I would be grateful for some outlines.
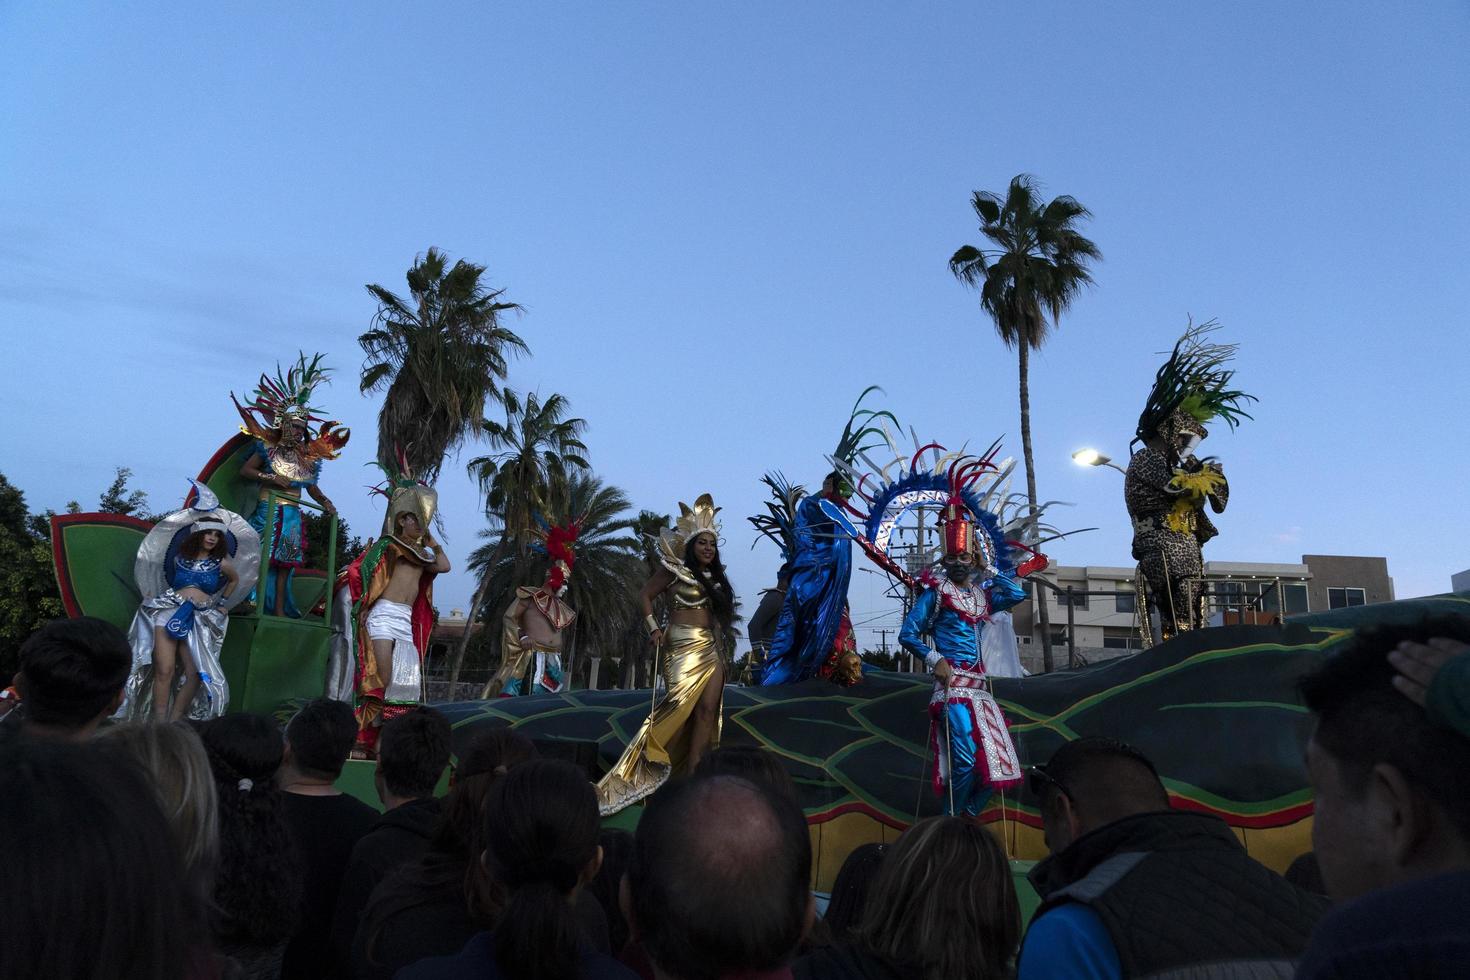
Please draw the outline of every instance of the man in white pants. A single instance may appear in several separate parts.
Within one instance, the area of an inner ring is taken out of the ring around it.
[[[451,569],[446,554],[427,529],[437,506],[436,491],[404,474],[390,481],[390,504],[383,535],[344,571],[339,587],[345,587],[351,598],[351,618],[348,634],[355,661],[353,701],[359,729],[353,753],[356,758],[374,758],[381,725],[422,702],[422,660],[433,625],[432,578]]]

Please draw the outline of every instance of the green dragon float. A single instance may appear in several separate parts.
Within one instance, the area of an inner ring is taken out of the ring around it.
[[[299,569],[290,582],[295,607],[307,611],[299,618],[268,616],[261,608],[231,615],[220,662],[231,689],[230,710],[270,713],[286,700],[321,696],[326,673],[334,615],[327,586],[334,576],[336,521],[332,520],[326,570]],[[134,561],[138,548],[153,524],[127,516],[107,513],[58,514],[52,518],[52,550],[63,605],[70,616],[95,615],[126,631],[142,597],[134,578]],[[254,440],[243,432],[227,441],[205,465],[196,480],[215,494],[223,507],[247,515],[256,509],[257,484],[240,476],[245,461],[254,451]]]
[[[1296,683],[1356,626],[1470,610],[1470,594],[1456,594],[1294,617],[1281,626],[1232,626],[1189,631],[1141,653],[1077,670],[994,682],[994,694],[1005,711],[1023,764],[1043,763],[1062,742],[1083,735],[1109,734],[1133,742],[1155,761],[1176,806],[1217,814],[1232,826],[1252,855],[1278,870],[1310,847],[1312,801],[1301,756],[1310,721],[1296,694]],[[828,886],[846,854],[861,842],[891,840],[915,819],[940,812],[928,785],[927,713],[932,681],[927,676],[873,672],[862,685],[840,690],[821,680],[774,687],[728,687],[725,697],[724,744],[760,744],[783,758],[796,783],[814,837],[817,887]],[[233,615],[222,662],[233,692],[230,709],[271,713],[289,701],[322,695],[334,612],[325,601],[330,571],[297,573],[293,586],[296,604],[310,613],[298,620],[251,614]],[[647,690],[580,691],[438,705],[453,721],[457,748],[485,728],[509,726],[536,740],[594,743],[603,767],[615,760],[650,709]],[[69,615],[96,615],[126,628],[139,602],[132,561],[151,524],[113,514],[67,514],[53,518],[53,545],[59,586]],[[1024,790],[994,797],[981,817],[1003,838],[1012,857],[1031,860],[1045,854],[1035,800]],[[228,507],[246,509],[255,489],[238,475],[251,441],[242,434],[224,445],[198,477]]]

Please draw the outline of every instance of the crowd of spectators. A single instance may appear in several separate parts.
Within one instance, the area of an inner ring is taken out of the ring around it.
[[[1470,691],[1470,619],[1361,630],[1300,684],[1314,726],[1304,754],[1315,799],[1314,852],[1283,878],[1250,857],[1232,829],[1213,816],[1176,808],[1150,759],[1111,737],[1072,740],[1029,774],[1050,855],[1029,871],[1041,905],[1025,923],[1007,856],[997,836],[974,820],[941,816],[916,822],[890,843],[857,847],[839,871],[823,915],[812,889],[812,842],[789,772],[767,751],[733,746],[707,754],[692,777],[670,783],[649,799],[633,833],[603,828],[588,774],[567,763],[538,757],[536,746],[509,728],[485,732],[463,747],[441,796],[452,752],[449,722],[433,708],[414,709],[384,726],[374,776],[380,810],[336,789],[356,730],[349,707],[326,699],[306,703],[287,722],[239,713],[201,723],[104,723],[117,707],[130,656],[124,636],[98,619],[63,620],[38,630],[21,651],[21,709],[0,720],[0,837],[6,844],[0,978],[215,980],[275,977],[552,980],[840,980],[1168,976],[1341,978],[1462,976],[1470,959]]]

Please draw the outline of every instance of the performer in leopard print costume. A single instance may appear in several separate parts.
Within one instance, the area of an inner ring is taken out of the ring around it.
[[[1149,606],[1158,612],[1164,641],[1184,630],[1199,628],[1204,622],[1202,545],[1219,532],[1205,511],[1206,502],[1216,514],[1225,511],[1230,489],[1218,459],[1196,457],[1193,450],[1209,434],[1203,423],[1219,418],[1232,428],[1243,418],[1251,418],[1239,406],[1254,397],[1229,387],[1234,371],[1226,368],[1237,346],[1210,343],[1206,337],[1219,327],[1214,321],[1190,326],[1158,373],[1130,446],[1142,442],[1142,447],[1132,454],[1125,479],[1125,503],[1134,527],[1132,553],[1148,588]]]

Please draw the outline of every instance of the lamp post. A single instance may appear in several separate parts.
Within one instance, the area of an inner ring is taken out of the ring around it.
[[[1126,470],[1111,461],[1110,457],[1090,448],[1084,448],[1073,453],[1071,458],[1079,465],[1086,466],[1107,466],[1126,476]]]

